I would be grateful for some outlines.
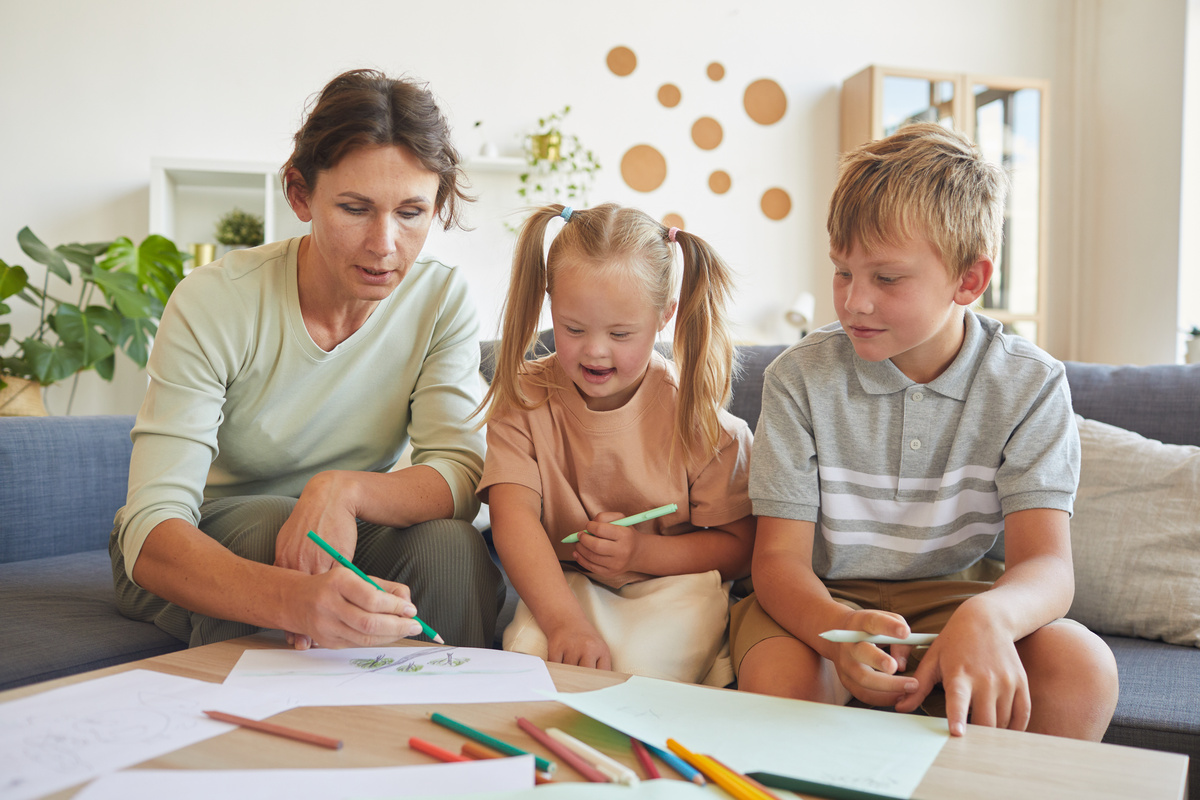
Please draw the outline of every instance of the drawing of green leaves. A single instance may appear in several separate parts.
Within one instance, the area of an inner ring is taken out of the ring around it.
[[[381,654],[372,659],[353,659],[350,663],[354,666],[365,670],[372,669],[383,668],[393,663],[394,659]]]
[[[425,666],[421,664],[409,663],[397,667],[397,672],[402,672],[413,673],[421,671]]]

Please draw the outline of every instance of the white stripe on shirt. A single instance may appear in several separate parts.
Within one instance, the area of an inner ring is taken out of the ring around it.
[[[966,514],[995,515],[1002,511],[996,491],[985,492],[970,490],[963,490],[951,497],[931,502],[909,502],[890,499],[869,498],[851,494],[821,492],[821,513],[827,518],[839,520],[863,520],[900,526],[925,528],[938,527],[952,524]]]

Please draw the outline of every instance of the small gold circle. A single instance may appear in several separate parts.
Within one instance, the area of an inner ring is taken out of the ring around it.
[[[683,218],[678,213],[667,213],[662,219],[662,224],[669,228],[673,227],[683,229],[685,227]]]
[[[718,170],[711,173],[708,180],[708,184],[711,190],[717,194],[725,194],[731,187],[731,178],[729,174],[722,170]]]
[[[771,125],[778,121],[784,116],[787,106],[787,100],[784,91],[776,81],[769,79],[760,79],[750,84],[747,88],[744,95],[744,106],[747,113],[753,121],[763,125]]]
[[[621,162],[621,175],[629,187],[639,192],[649,192],[658,188],[665,180],[667,171],[665,158],[658,150],[649,145],[641,144],[630,148],[623,156]]]
[[[608,68],[616,75],[622,77],[627,76],[635,70],[637,63],[637,59],[634,53],[629,47],[619,46],[610,50],[606,60]]]
[[[692,137],[695,144],[703,150],[712,150],[719,146],[723,138],[723,129],[718,121],[710,117],[701,117],[692,125]]]
[[[678,105],[681,100],[681,91],[677,86],[668,83],[663,85],[659,88],[657,96],[660,103],[665,107],[672,108]]]
[[[718,62],[713,62],[708,65],[706,72],[708,77],[713,81],[721,81],[725,75],[725,68]]]
[[[761,208],[765,216],[776,221],[781,220],[787,216],[791,209],[791,199],[787,192],[780,188],[774,187],[763,193],[761,201]]]

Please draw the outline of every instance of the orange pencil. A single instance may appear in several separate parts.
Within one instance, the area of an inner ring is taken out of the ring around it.
[[[411,748],[444,762],[464,762],[473,760],[472,758],[452,752],[430,742],[421,739],[417,737],[410,737],[408,743]]]
[[[647,779],[660,779],[661,775],[651,759],[648,751],[638,739],[631,737],[630,742],[631,748],[635,756],[647,774]]]
[[[472,741],[464,742],[461,748],[462,755],[477,760],[508,757],[503,754],[484,745]],[[535,784],[540,785],[553,782],[552,778],[548,774],[535,771]]]
[[[254,720],[218,711],[206,710],[204,714],[216,720],[307,743],[313,744],[331,749],[340,749],[343,745],[342,741],[336,739],[291,728],[278,724]]]

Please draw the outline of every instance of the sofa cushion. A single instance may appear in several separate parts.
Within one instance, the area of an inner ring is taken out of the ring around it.
[[[1067,361],[1065,367],[1075,411],[1084,417],[1101,421],[1168,444],[1200,445],[1200,368],[1200,364],[1187,365],[1116,366]]]
[[[0,565],[0,646],[4,647],[0,664],[0,690],[7,689],[182,649],[184,644],[151,624],[123,618],[116,609],[110,558],[107,549]]]
[[[0,507],[4,514],[4,535],[0,537],[0,563],[97,550],[106,551],[115,513],[125,502],[132,444],[129,435],[135,417],[127,415],[73,417],[0,417]]]
[[[1081,465],[1079,489],[1070,526],[1076,579],[1075,599],[1068,615],[1099,633],[1163,640],[1179,645],[1200,646],[1200,504],[1200,447],[1164,444],[1114,426],[1080,417]]]

